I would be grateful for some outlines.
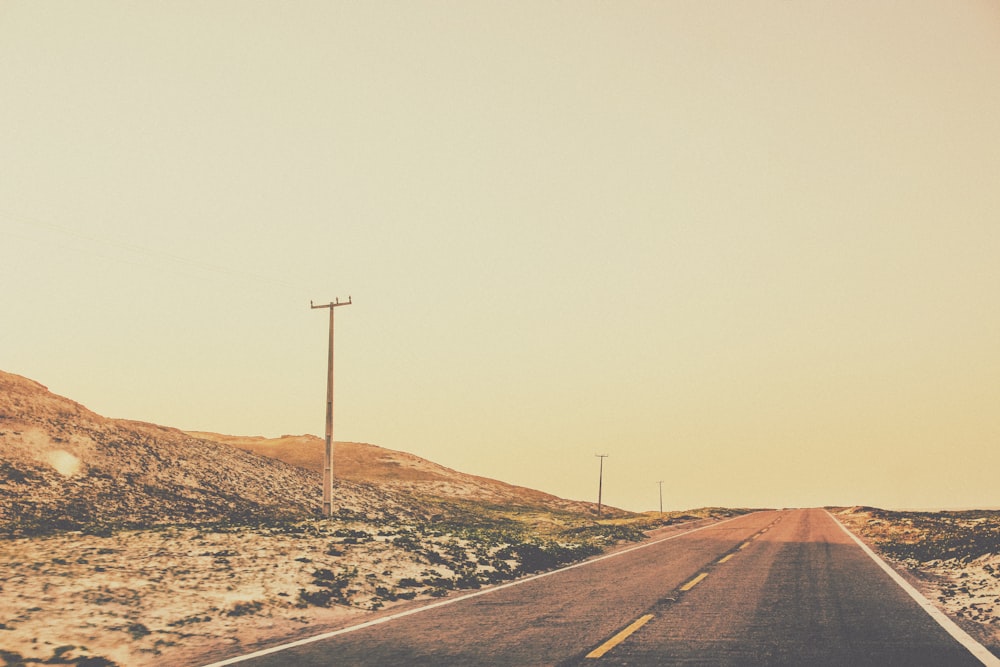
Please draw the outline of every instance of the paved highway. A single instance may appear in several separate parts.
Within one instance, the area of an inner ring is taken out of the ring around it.
[[[283,665],[594,665],[776,665],[929,666],[1000,665],[991,654],[978,657],[951,636],[822,509],[757,513],[704,526],[668,529],[637,546],[554,573],[420,608],[414,607],[382,617],[382,622],[242,661],[238,664],[258,667]]]

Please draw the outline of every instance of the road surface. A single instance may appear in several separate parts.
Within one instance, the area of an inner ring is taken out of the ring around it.
[[[323,665],[560,665],[733,665],[970,666],[984,663],[951,636],[869,557],[824,509],[760,512],[698,528],[668,529],[648,541],[577,567],[486,592],[360,629],[240,662],[246,666]]]

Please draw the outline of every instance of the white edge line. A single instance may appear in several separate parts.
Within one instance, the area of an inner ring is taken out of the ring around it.
[[[561,568],[445,600],[336,630],[239,656],[208,664],[201,667],[223,667],[241,662],[309,644],[385,623],[404,617],[430,610],[527,583],[546,577],[622,555],[712,527],[749,515],[744,514],[719,521],[713,522],[700,527],[583,561]]]
[[[1000,659],[961,628],[907,581],[857,536],[827,510],[827,513],[842,530],[868,555],[942,627],[950,635],[985,665],[989,667],[1000,667]]]

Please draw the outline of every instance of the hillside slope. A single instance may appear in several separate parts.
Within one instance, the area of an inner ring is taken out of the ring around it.
[[[250,522],[316,516],[320,505],[324,440],[308,435],[269,439],[184,431],[147,423],[103,417],[29,379],[0,370],[0,534],[30,534],[64,530],[103,530],[177,523]],[[363,515],[388,518],[425,517],[441,512],[441,503],[466,503],[595,516],[595,504],[562,499],[546,493],[456,471],[410,454],[361,443],[337,443],[335,454],[335,507],[342,516]],[[629,514],[606,507],[605,517]]]
[[[104,527],[147,526],[183,522],[250,521],[314,515],[320,506],[320,477],[315,472],[213,441],[199,439],[175,429],[140,422],[105,418],[29,379],[0,371],[0,533],[15,534]],[[388,512],[394,515],[410,511],[392,495],[369,485],[337,480],[338,508],[352,513]]]
[[[334,449],[334,469],[336,478],[362,483],[369,483],[413,495],[448,500],[464,500],[484,503],[592,514],[596,514],[596,504],[565,499],[539,491],[483,477],[462,473],[411,454],[364,443],[336,442]],[[311,435],[287,435],[277,438],[231,436],[212,433],[191,431],[189,435],[226,444],[322,473],[325,445],[324,439]],[[613,508],[605,508],[605,516],[626,514]]]

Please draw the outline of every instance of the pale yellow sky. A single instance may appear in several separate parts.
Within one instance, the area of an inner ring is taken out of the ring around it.
[[[662,478],[665,506],[869,504],[898,507],[1000,506],[1000,186],[1000,5],[994,2],[342,2],[0,2],[0,240],[0,368],[31,377],[105,415],[235,434],[323,433],[326,319],[307,304],[352,295],[355,305],[337,311],[336,436],[412,452],[449,466],[578,499],[596,497],[598,453],[605,453],[604,501],[631,509],[654,509]]]

